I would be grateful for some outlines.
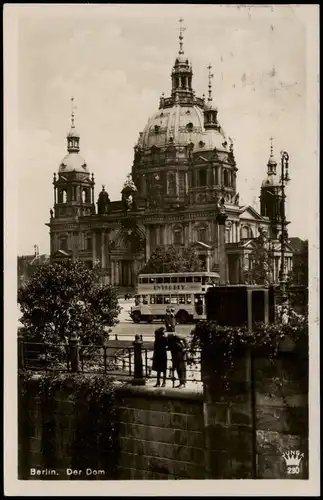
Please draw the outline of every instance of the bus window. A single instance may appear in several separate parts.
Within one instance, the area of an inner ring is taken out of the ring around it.
[[[155,278],[149,278],[150,283],[155,283],[156,279],[155,281]]]
[[[142,281],[143,284],[148,284],[148,278],[143,278]]]
[[[185,295],[179,295],[178,298],[178,303],[181,304],[185,304]]]
[[[153,295],[151,295],[150,298],[150,304],[155,304],[156,302],[156,297]]]
[[[194,278],[194,282],[197,283],[197,282],[200,283],[201,281],[201,277],[199,276],[195,276]]]
[[[178,282],[178,278],[176,277],[171,277],[170,281],[171,279],[171,283],[177,283]]]
[[[185,276],[182,276],[178,277],[178,282],[181,283],[185,283]]]
[[[186,279],[186,283],[192,283],[193,281],[193,280],[192,276],[187,276]]]
[[[148,304],[148,295],[143,295],[143,304]]]
[[[186,304],[191,304],[192,303],[192,299],[191,295],[186,295]]]
[[[170,296],[166,295],[164,297],[164,304],[170,304]]]
[[[170,283],[170,277],[164,277],[164,283]]]
[[[157,304],[161,304],[165,303],[163,301],[163,295],[157,295],[156,298],[156,302]]]
[[[157,284],[162,284],[163,282],[163,278],[162,277],[158,277],[157,280]]]
[[[203,276],[202,279],[202,284],[203,286],[209,284],[210,284],[210,278],[207,276]]]
[[[172,295],[171,298],[171,304],[177,304],[178,302],[178,300],[177,295]]]

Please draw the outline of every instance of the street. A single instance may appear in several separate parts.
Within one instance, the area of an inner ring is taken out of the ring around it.
[[[119,299],[119,304],[122,310],[119,316],[119,323],[114,327],[112,329],[110,336],[111,340],[115,334],[121,339],[129,339],[133,340],[136,334],[142,335],[144,340],[154,340],[154,332],[159,326],[164,326],[162,322],[157,320],[150,324],[144,323],[134,324],[129,315],[130,309],[134,304],[134,300],[130,299],[130,300]],[[175,330],[180,333],[189,335],[194,328],[194,324],[187,324],[185,325],[177,325]]]

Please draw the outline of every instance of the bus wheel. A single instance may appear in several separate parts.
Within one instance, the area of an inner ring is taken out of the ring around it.
[[[134,323],[140,323],[141,317],[141,313],[139,312],[134,312],[132,316],[132,319]]]
[[[188,315],[187,311],[183,310],[179,310],[176,316],[176,318],[179,323],[183,324],[187,323],[189,319],[189,315]]]

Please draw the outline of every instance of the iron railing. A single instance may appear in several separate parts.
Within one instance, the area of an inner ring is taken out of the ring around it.
[[[138,370],[141,374],[140,378],[157,380],[157,372],[152,370],[153,356],[153,342],[135,342],[129,347],[129,342],[115,341],[108,341],[107,345],[80,345],[71,343],[67,344],[42,343],[26,342],[19,338],[19,366],[27,370],[38,372],[81,372],[85,374],[106,374],[121,380],[134,378],[138,378]],[[200,353],[198,350],[193,356],[187,352],[185,358],[185,374],[182,381],[201,383]],[[167,370],[165,379],[172,381],[173,387],[178,378],[176,370],[174,371],[170,352],[167,352]]]

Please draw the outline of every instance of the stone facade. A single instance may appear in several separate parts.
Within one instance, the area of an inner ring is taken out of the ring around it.
[[[90,267],[97,265],[101,268],[103,281],[131,290],[135,285],[137,272],[150,257],[156,246],[173,244],[180,247],[191,243],[195,244],[205,268],[211,271],[220,271],[220,266],[225,266],[223,273],[227,280],[234,283],[243,282],[244,258],[253,250],[252,239],[258,236],[259,227],[275,240],[274,259],[279,255],[279,188],[276,179],[274,185],[273,202],[268,193],[268,186],[264,183],[261,193],[261,215],[249,206],[240,206],[237,182],[237,170],[233,142],[225,133],[220,124],[217,107],[213,103],[211,82],[209,78],[209,98],[195,96],[192,79],[193,73],[191,64],[181,49],[173,67],[171,79],[172,85],[170,97],[160,97],[159,110],[150,117],[134,148],[134,158],[131,172],[122,190],[120,200],[111,201],[104,187],[98,197],[97,208],[94,198],[94,175],[90,176],[85,160],[80,156],[79,135],[75,130],[73,113],[71,129],[67,136],[67,154],[59,167],[58,177],[54,173],[54,206],[49,223],[51,244],[51,257],[55,262],[68,257],[83,259]],[[219,241],[221,228],[216,218],[220,208],[226,212],[224,256],[219,256]],[[272,167],[268,175],[271,181],[275,178],[276,172]],[[291,257],[290,249],[286,248],[286,258]]]

